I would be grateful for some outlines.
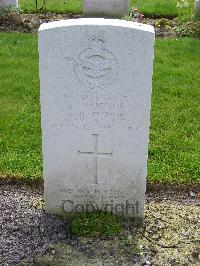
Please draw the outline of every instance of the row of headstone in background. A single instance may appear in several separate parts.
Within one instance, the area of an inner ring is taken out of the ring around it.
[[[86,16],[93,16],[93,15],[101,17],[110,16],[117,17],[121,17],[127,14],[130,1],[128,0],[83,0],[84,2],[83,15]],[[195,0],[194,3],[194,13],[195,17],[199,15],[200,15],[200,0]]]
[[[9,6],[14,7],[18,7],[18,0],[0,0],[0,7],[5,7]]]
[[[200,0],[195,0],[195,6],[194,11],[195,17],[200,16]]]
[[[102,17],[106,16],[121,17],[128,12],[129,0],[83,0],[84,4],[83,13],[86,16],[97,16]],[[0,7],[4,7],[9,6],[18,7],[18,0],[0,0]]]
[[[127,14],[128,10],[129,2],[131,1],[127,0],[82,0],[84,1],[84,5],[83,12],[84,16],[91,16],[108,17],[106,16],[121,17]],[[18,0],[0,0],[0,7],[4,7],[9,6],[18,7]],[[194,9],[194,15],[197,16],[200,14],[200,0],[195,0]]]

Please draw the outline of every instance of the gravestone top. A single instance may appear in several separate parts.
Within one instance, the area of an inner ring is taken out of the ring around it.
[[[39,32],[40,92],[42,124],[43,174],[44,179],[45,207],[47,211],[63,215],[98,210],[109,211],[131,217],[144,215],[144,208],[148,151],[148,141],[153,64],[154,37],[154,30],[152,26],[120,20],[97,18],[59,21],[41,25]]]
[[[10,6],[14,7],[18,7],[18,0],[0,0],[0,7],[6,7]]]
[[[123,17],[123,16],[128,14],[129,2],[129,0],[84,0],[83,5],[83,15],[87,17]]]
[[[83,18],[79,19],[75,19],[63,20],[46,23],[44,23],[40,26],[39,31],[60,28],[64,27],[77,26],[95,26],[93,27],[100,26],[105,26],[131,28],[137,30],[150,32],[154,34],[154,27],[150,25],[139,23],[123,20],[114,19],[94,18]]]

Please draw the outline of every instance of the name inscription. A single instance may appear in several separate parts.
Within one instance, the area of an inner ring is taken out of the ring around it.
[[[103,128],[107,129],[112,128],[127,128],[127,112],[128,108],[127,103],[127,96],[120,97],[118,96],[101,96],[83,95],[79,96],[69,95],[64,95],[66,115],[65,120],[69,127],[76,129],[84,129],[99,128],[99,129]]]

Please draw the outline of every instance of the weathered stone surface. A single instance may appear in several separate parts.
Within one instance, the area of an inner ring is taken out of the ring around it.
[[[148,149],[148,139],[152,80],[154,37],[154,30],[152,26],[119,20],[101,19],[79,19],[73,20],[54,22],[42,25],[39,30],[40,76],[41,90],[42,131],[43,149],[43,157],[45,189],[46,210],[55,213],[71,213],[96,209],[109,210],[129,216],[139,215],[143,217]]]
[[[18,7],[18,0],[0,0],[0,7],[5,7],[9,6]]]
[[[123,17],[123,16],[128,14],[129,0],[84,0],[83,5],[83,14],[84,16],[97,17]]]

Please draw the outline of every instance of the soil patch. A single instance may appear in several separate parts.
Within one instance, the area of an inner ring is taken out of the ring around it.
[[[43,23],[60,20],[62,19],[79,18],[81,15],[57,14],[50,13],[40,14],[27,14],[21,13],[16,11],[16,12],[5,11],[0,13],[0,31],[11,31],[28,32],[37,33],[39,26]],[[155,28],[156,36],[158,37],[167,38],[172,37],[170,38],[186,36],[200,38],[200,21],[189,21],[180,23],[177,18],[170,19],[164,18],[145,18],[140,19],[140,18],[133,18],[133,21],[153,25]]]

